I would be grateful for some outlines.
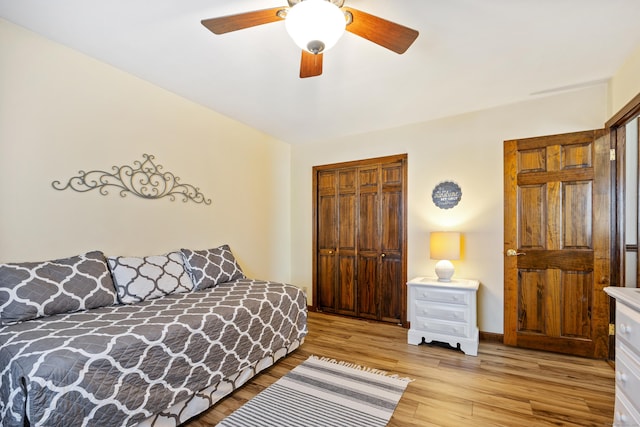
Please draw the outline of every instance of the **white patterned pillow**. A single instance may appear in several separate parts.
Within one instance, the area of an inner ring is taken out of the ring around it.
[[[118,297],[121,303],[128,304],[161,297],[174,293],[190,292],[194,287],[190,277],[184,267],[183,257],[180,252],[172,252],[166,255],[139,257],[109,257],[108,262],[115,281],[115,285]]]
[[[187,249],[180,249],[184,258],[186,266],[196,289],[204,289],[216,286],[216,285],[245,277],[242,271],[228,245],[224,245],[213,249],[195,251]]]
[[[7,325],[42,317],[111,305],[117,303],[113,282],[103,253],[98,250],[84,254],[63,259],[40,262],[32,262],[0,264],[0,325]]]

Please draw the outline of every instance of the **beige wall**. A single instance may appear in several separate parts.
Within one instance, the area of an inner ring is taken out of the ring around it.
[[[456,262],[457,276],[478,278],[482,284],[479,299],[480,330],[502,333],[503,302],[502,283],[502,146],[504,140],[602,127],[607,117],[639,92],[640,50],[626,62],[611,83],[611,95],[602,85],[455,117],[310,145],[290,146],[79,53],[56,44],[0,19],[0,228],[0,262],[35,260],[65,256],[96,248],[110,254],[137,255],[160,253],[182,247],[203,248],[229,242],[249,276],[288,281],[311,290],[311,166],[402,153],[409,153],[408,276],[432,275],[435,262],[428,259],[428,232],[447,228],[462,231],[466,242],[463,259]],[[52,190],[51,181],[68,179],[79,170],[103,169],[139,160],[144,152],[156,155],[156,161],[185,182],[195,184],[212,202],[211,206],[140,198]],[[452,210],[438,210],[431,201],[431,189],[442,180],[453,180],[463,188],[462,202]]]
[[[479,295],[479,326],[482,331],[503,333],[503,172],[502,165],[504,140],[601,128],[606,120],[607,91],[605,84],[594,87],[450,118],[316,144],[292,147],[292,222],[293,236],[292,281],[300,286],[312,287],[312,166],[408,152],[408,277],[433,275],[435,262],[429,259],[428,239],[430,231],[454,230],[463,232],[465,247],[463,259],[454,262],[457,277],[480,279],[481,283]],[[452,180],[462,187],[462,199],[459,205],[449,210],[441,210],[432,203],[431,192],[435,185],[444,180]]]
[[[290,270],[290,149],[288,145],[143,81],[0,19],[0,192],[0,262],[31,261],[67,256],[94,249],[101,249],[108,255],[143,255],[162,253],[182,247],[198,249],[229,243],[248,276],[288,281]],[[133,164],[144,153],[154,154],[157,163],[181,178],[182,182],[196,185],[213,202],[208,206],[166,199],[147,200],[131,195],[123,198],[113,191],[107,197],[93,192],[56,191],[50,186],[53,180],[66,181],[80,170],[110,170],[113,165]]]
[[[610,116],[616,113],[621,109],[635,96],[640,93],[640,45],[628,58],[623,65],[616,72],[610,82]]]

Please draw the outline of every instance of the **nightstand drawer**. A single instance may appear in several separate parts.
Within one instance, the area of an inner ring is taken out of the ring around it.
[[[467,323],[469,321],[470,314],[468,308],[464,306],[456,306],[432,303],[423,301],[415,301],[415,305],[414,309],[417,316],[432,319],[442,320]]]
[[[617,346],[615,372],[616,384],[616,391],[630,397],[640,396],[640,363],[636,359],[637,359],[626,345],[621,343]],[[633,409],[637,410],[640,408],[635,408]]]
[[[442,289],[423,287],[415,288],[415,300],[428,301],[464,305],[469,305],[470,296],[469,292],[447,289]]]
[[[425,332],[465,338],[469,336],[469,328],[467,324],[449,322],[432,319],[417,317],[415,329]],[[414,327],[412,324],[412,330]]]
[[[640,315],[636,312],[622,304],[619,304],[616,309],[616,338],[622,339],[634,352],[640,352],[640,347],[638,343],[640,343]]]
[[[619,427],[640,426],[640,415],[633,407],[624,395],[620,395],[616,392],[615,407],[613,426],[615,427]]]

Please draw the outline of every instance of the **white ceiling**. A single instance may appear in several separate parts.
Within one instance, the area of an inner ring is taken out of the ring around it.
[[[199,24],[202,19],[285,5],[287,0],[0,0],[0,17],[54,40],[230,117],[288,143],[304,143],[404,125],[515,102],[562,90],[605,82],[640,43],[640,0],[346,0],[346,5],[418,30],[421,35],[405,54],[401,56],[347,32],[335,47],[324,55],[324,75],[306,79],[298,78],[300,51],[288,37],[282,21],[223,35],[215,35]]]

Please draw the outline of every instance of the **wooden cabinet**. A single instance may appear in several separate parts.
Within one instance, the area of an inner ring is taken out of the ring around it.
[[[455,279],[450,282],[439,282],[437,278],[430,278],[418,277],[408,282],[409,314],[411,328],[408,333],[408,344],[418,345],[424,342],[428,343],[434,341],[447,343],[453,347],[460,345],[460,349],[467,355],[477,356],[479,340],[479,330],[477,326],[477,292],[479,285],[478,280]]]
[[[314,167],[314,303],[318,310],[352,316],[398,323],[406,323],[406,293],[404,286],[406,275],[406,154],[339,164]]]
[[[640,288],[626,288],[606,287],[605,292],[616,299],[615,352],[615,382],[615,408],[613,425],[621,427],[626,426],[640,426]]]

